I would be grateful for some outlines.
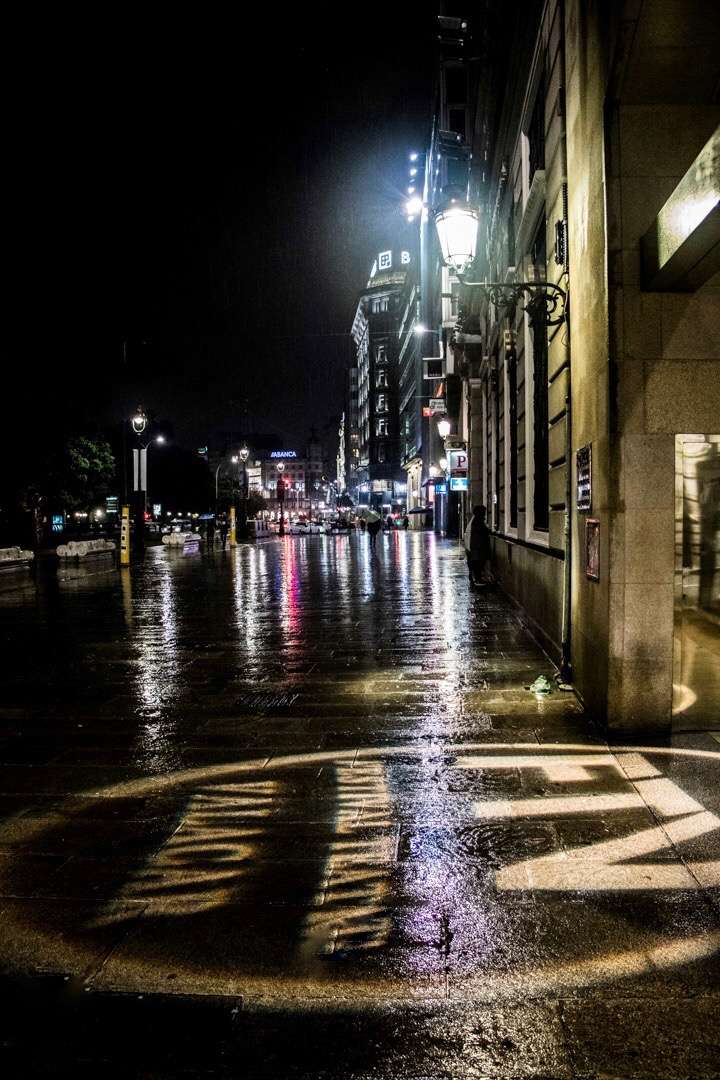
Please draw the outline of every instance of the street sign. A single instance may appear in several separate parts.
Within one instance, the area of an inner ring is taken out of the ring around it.
[[[118,496],[106,496],[106,514],[117,514],[119,511],[119,500]]]
[[[423,360],[423,376],[424,380],[436,380],[441,379],[445,376],[444,361],[443,357],[425,357]]]
[[[441,398],[430,398],[429,404],[432,415],[433,414],[441,413],[446,414],[446,403],[444,398],[440,397]]]
[[[447,455],[448,457],[448,465],[451,477],[455,476],[460,477],[467,475],[468,461],[467,451],[463,450],[450,450]]]
[[[468,491],[468,477],[451,477],[450,482],[450,491]]]
[[[592,509],[592,461],[591,444],[579,448],[576,452],[576,501],[578,511],[587,512]]]
[[[51,526],[52,532],[62,532],[64,527],[64,514],[52,514],[52,522]]]
[[[436,494],[447,494],[448,486],[446,482],[441,482],[439,483],[435,482],[434,489]]]

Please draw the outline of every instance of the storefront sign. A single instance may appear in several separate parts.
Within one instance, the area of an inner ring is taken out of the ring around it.
[[[118,496],[106,496],[106,514],[117,514],[119,511],[119,501]]]
[[[468,481],[467,477],[451,477],[450,482],[450,491],[468,491]]]
[[[64,514],[52,514],[51,525],[52,532],[62,532],[64,527]]]
[[[273,459],[294,459],[298,456],[296,451],[292,450],[276,450],[271,452],[270,457]]]
[[[591,445],[589,444],[577,450],[576,455],[576,502],[578,511],[587,512],[591,510],[592,504],[592,462]]]

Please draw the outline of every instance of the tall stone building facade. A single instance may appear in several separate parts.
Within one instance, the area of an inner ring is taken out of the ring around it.
[[[495,568],[502,587],[515,598],[592,713],[616,733],[665,730],[720,721],[720,334],[720,171],[719,102],[720,20],[702,0],[548,0],[505,13],[488,1],[476,26],[454,21],[472,97],[463,142],[468,157],[463,198],[478,211],[477,253],[465,279],[508,286],[491,290],[459,284],[459,321],[447,345],[446,368],[464,380],[457,430],[469,453],[470,503],[485,502],[493,534]],[[427,222],[443,196],[426,185]]]

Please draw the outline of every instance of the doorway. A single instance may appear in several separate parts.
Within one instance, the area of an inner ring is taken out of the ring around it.
[[[720,730],[720,435],[678,435],[676,441],[675,618],[673,724],[675,730]]]

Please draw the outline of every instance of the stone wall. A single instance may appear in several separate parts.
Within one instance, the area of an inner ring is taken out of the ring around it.
[[[608,720],[611,730],[669,729],[671,722],[674,583],[675,435],[694,432],[714,433],[720,430],[720,281],[717,277],[693,293],[647,292],[641,288],[640,239],[720,121],[720,108],[709,103],[713,92],[707,76],[718,60],[705,52],[714,27],[702,0],[647,0],[641,5],[625,4],[607,108],[608,242],[609,307],[611,323],[610,371],[612,522],[609,607],[610,633]]]
[[[535,634],[545,650],[555,662],[559,663],[561,655],[563,564],[562,559],[551,557],[540,551],[495,536],[493,540],[493,569],[503,589],[521,605],[531,620]]]
[[[606,274],[604,120],[607,73],[601,43],[609,28],[598,5],[581,0],[566,0],[566,125],[567,137],[570,324],[572,359],[572,427],[573,489],[576,482],[574,460],[577,449],[590,444],[592,452],[592,506],[589,514],[579,514],[574,506],[571,520],[572,566],[572,663],[575,683],[589,711],[604,720],[607,697],[608,657],[609,548],[610,544],[608,302]],[[584,553],[586,520],[589,516],[600,521],[600,574],[597,582],[586,577]]]

